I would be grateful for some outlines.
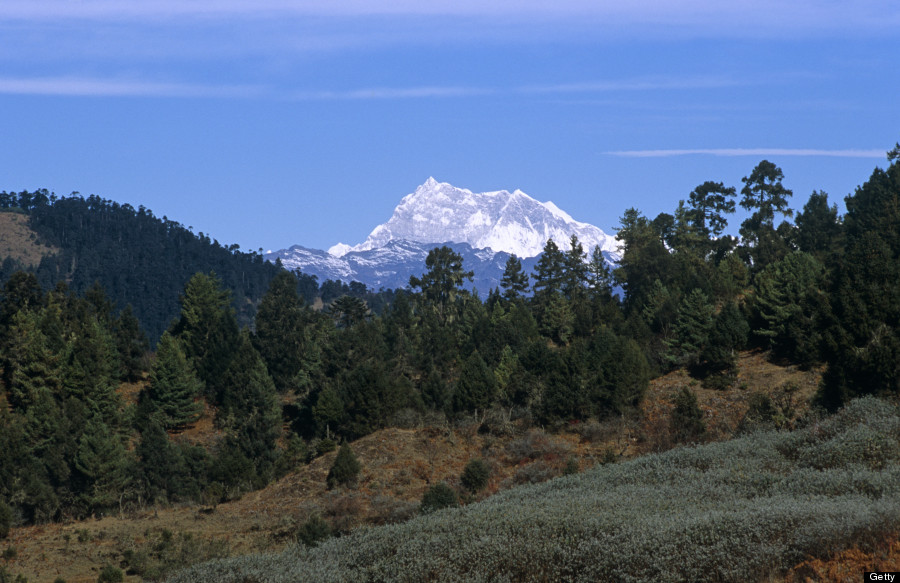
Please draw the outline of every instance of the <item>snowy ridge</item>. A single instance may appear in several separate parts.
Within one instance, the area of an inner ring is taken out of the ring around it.
[[[266,253],[264,257],[273,262],[279,259],[286,268],[316,276],[320,283],[326,280],[358,281],[373,289],[408,287],[410,275],[420,276],[425,270],[425,260],[430,250],[446,244],[462,256],[464,268],[474,271],[474,281],[465,285],[467,289],[477,289],[484,297],[490,289],[499,287],[507,259],[514,253],[521,259],[524,271],[531,274],[547,240],[552,238],[562,250],[568,249],[570,236],[575,233],[588,255],[598,246],[611,266],[618,261],[617,242],[598,228],[575,220],[551,202],[541,203],[519,190],[477,193],[430,179],[402,199],[387,222],[377,226],[363,243],[353,246],[340,243],[325,251],[298,246]]]
[[[522,258],[540,255],[548,239],[553,239],[560,248],[565,248],[571,235],[576,234],[587,252],[598,246],[604,251],[613,253],[617,251],[616,240],[593,225],[577,221],[551,202],[540,203],[520,190],[509,192],[505,190],[477,193],[431,178],[402,199],[387,222],[377,226],[363,243],[352,247],[341,243],[330,248],[329,253],[339,258],[349,253],[373,250],[398,240],[426,243],[441,241],[467,244],[475,249],[488,249],[514,254]]]

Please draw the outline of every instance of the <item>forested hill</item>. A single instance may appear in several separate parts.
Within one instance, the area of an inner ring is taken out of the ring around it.
[[[9,256],[1,257],[0,283],[4,282],[17,270],[24,269],[35,274],[44,289],[52,289],[59,281],[65,281],[73,292],[82,294],[96,282],[101,284],[109,298],[121,308],[129,304],[154,343],[179,312],[178,298],[188,280],[196,272],[214,272],[232,294],[239,321],[249,323],[253,317],[257,301],[264,294],[278,267],[264,261],[261,253],[241,251],[237,245],[225,246],[202,232],[197,234],[175,221],[155,216],[151,210],[106,200],[94,195],[86,197],[75,195],[59,198],[45,190],[32,192],[0,193],[0,212],[18,211],[28,215],[30,226],[41,242],[58,250],[44,256],[36,266],[27,266]]]

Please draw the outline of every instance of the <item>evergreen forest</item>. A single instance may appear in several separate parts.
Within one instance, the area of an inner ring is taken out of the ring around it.
[[[815,192],[794,208],[780,168],[764,159],[737,186],[708,181],[699,185],[670,212],[651,218],[632,208],[624,211],[617,232],[622,258],[612,270],[598,251],[588,255],[578,240],[548,241],[533,273],[525,273],[518,258],[510,257],[500,287],[479,298],[462,287],[472,275],[450,247],[436,248],[406,289],[374,292],[357,283],[323,282],[263,261],[260,253],[243,253],[148,211],[92,197],[56,197],[44,191],[0,194],[2,210],[26,214],[35,233],[56,251],[30,270],[8,258],[3,264],[0,303],[0,516],[15,526],[116,512],[131,506],[198,501],[214,504],[264,486],[315,455],[388,426],[473,421],[486,428],[519,420],[553,429],[578,421],[632,415],[652,378],[680,367],[708,388],[732,387],[738,351],[758,347],[775,361],[826,370],[816,400],[821,409],[832,413],[859,396],[899,397],[900,389],[900,144],[846,201],[843,216],[825,192]],[[214,416],[217,439],[199,446],[178,438],[206,412]],[[724,234],[737,204],[749,212],[736,237]],[[136,387],[137,396],[129,399],[123,387]]]

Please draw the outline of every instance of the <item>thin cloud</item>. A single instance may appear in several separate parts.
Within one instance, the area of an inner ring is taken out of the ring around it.
[[[299,100],[381,100],[404,99],[439,98],[468,97],[488,95],[495,92],[491,89],[471,87],[437,86],[423,86],[421,87],[393,88],[368,88],[343,91],[302,91],[293,93],[292,98]]]
[[[692,155],[706,155],[726,157],[747,156],[795,156],[818,157],[865,158],[883,158],[885,154],[884,150],[868,149],[842,149],[836,150],[814,149],[750,148],[732,148],[730,149],[677,149],[643,150],[610,151],[605,154],[617,156],[643,158],[668,157]]]
[[[493,20],[542,22],[557,21],[601,24],[611,31],[622,26],[639,29],[647,25],[658,25],[671,28],[689,27],[706,34],[731,35],[737,30],[749,35],[770,34],[774,31],[800,31],[892,30],[900,18],[900,10],[895,2],[888,0],[797,0],[793,2],[770,0],[730,3],[713,0],[634,0],[627,2],[584,0],[558,0],[550,4],[544,0],[498,0],[490,3],[479,0],[278,0],[190,0],[156,0],[152,2],[132,2],[116,0],[4,0],[0,5],[0,19],[57,21],[64,20],[132,20],[198,18],[210,19],[249,18],[272,18],[320,16],[343,18],[378,16],[419,16],[477,18]]]
[[[259,94],[260,88],[247,86],[209,86],[190,84],[150,82],[130,80],[69,77],[47,77],[43,78],[0,78],[0,94],[62,96],[109,97],[247,97]]]

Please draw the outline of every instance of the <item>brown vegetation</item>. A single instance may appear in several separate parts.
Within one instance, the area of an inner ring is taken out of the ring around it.
[[[0,212],[0,259],[10,257],[14,260],[19,261],[26,266],[36,267],[44,256],[58,252],[54,248],[41,244],[36,235],[29,227],[29,219],[27,215],[14,212]]]

